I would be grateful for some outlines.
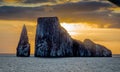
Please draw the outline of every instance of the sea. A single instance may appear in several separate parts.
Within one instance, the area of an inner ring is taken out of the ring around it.
[[[47,58],[35,57],[32,55],[29,57],[16,57],[15,55],[9,54],[0,54],[0,72],[120,72],[120,55],[118,54],[119,55],[114,55],[111,57],[71,57],[55,58]]]

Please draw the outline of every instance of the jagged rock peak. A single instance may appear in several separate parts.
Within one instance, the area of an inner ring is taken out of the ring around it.
[[[89,39],[85,39],[84,42],[87,43],[95,43],[93,41]]]
[[[25,24],[24,23],[22,30],[20,40],[24,38],[28,43],[28,39],[27,30]]]
[[[17,56],[26,57],[30,56],[30,46],[28,38],[27,31],[25,24],[24,23],[22,30],[20,38],[17,49]]]

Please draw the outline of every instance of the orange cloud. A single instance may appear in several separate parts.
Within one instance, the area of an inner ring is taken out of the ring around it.
[[[25,0],[2,0],[3,2],[12,3],[21,2]]]

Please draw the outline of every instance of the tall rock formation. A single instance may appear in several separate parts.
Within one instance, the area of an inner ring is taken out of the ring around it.
[[[40,17],[42,18],[38,18],[37,22],[37,24],[38,22],[36,31],[35,46],[35,57],[58,57],[63,56],[61,57],[68,56],[78,56],[83,57],[98,56],[102,57],[103,56],[108,57],[112,55],[111,51],[109,50],[105,47],[101,45],[93,43],[92,41],[87,39],[83,42],[77,41],[79,40],[72,39],[66,30],[60,25],[57,17]]]
[[[72,39],[65,29],[62,27],[60,25],[57,17],[42,17],[44,18],[40,17],[42,18],[38,18],[37,30],[36,31],[35,46],[35,55],[36,57],[41,56],[47,56],[45,57],[52,56],[73,56],[72,49]]]
[[[28,38],[26,26],[24,25],[22,30],[20,38],[17,49],[17,56],[20,57],[26,57],[30,56],[30,46]]]

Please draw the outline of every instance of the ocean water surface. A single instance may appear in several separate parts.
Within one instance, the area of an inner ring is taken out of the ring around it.
[[[6,55],[1,54],[0,57],[0,72],[120,72],[120,55],[113,55],[113,57],[75,57],[59,58],[37,58],[33,56],[29,57],[17,57],[14,55]]]

